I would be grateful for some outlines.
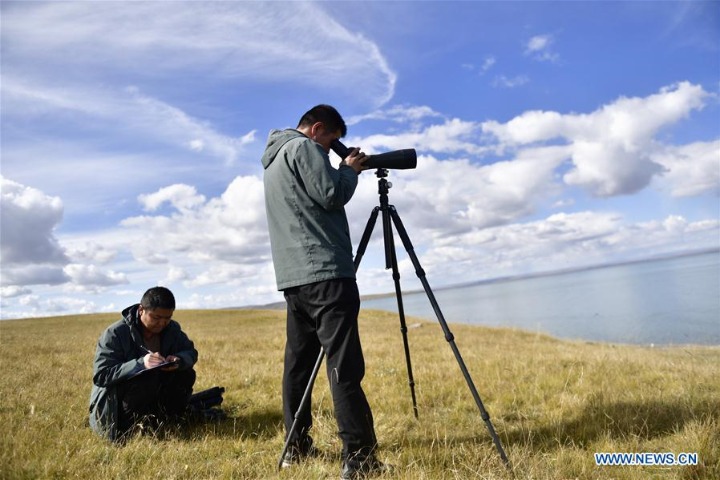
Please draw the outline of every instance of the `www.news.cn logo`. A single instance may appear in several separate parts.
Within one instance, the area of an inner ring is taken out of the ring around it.
[[[654,465],[661,466],[675,466],[698,465],[698,453],[680,453],[676,454],[671,452],[654,452],[632,453],[611,453],[601,452],[594,454],[596,465],[601,466],[650,466]]]

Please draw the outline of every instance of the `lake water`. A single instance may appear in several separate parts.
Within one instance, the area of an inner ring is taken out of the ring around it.
[[[720,345],[720,252],[716,252],[619,265],[551,275],[494,282],[456,288],[432,290],[447,322],[518,328],[529,331],[545,333],[561,338],[622,343],[666,345],[671,344],[689,344]],[[402,295],[406,315],[438,321],[424,291]],[[387,310],[397,312],[397,302],[394,296],[363,301],[362,308]],[[432,272],[427,272],[428,282],[433,285]]]

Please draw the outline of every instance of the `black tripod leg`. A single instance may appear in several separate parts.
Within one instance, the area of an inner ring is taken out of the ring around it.
[[[358,268],[366,249],[368,244],[377,219],[378,213],[380,211],[380,207],[375,207],[371,213],[360,241],[354,260],[354,268],[357,273]]]
[[[307,404],[311,396],[313,386],[317,376],[325,354],[324,349],[321,347],[319,355],[317,359],[299,406],[294,416],[294,420],[290,430],[287,435],[285,443],[278,462],[278,469],[281,470],[284,457],[287,451],[292,437],[296,429],[299,418],[301,413]]]
[[[419,419],[416,397],[414,380],[407,331],[402,294],[400,283],[400,276],[398,266],[390,217],[387,209],[383,209],[383,222],[385,247],[386,255],[390,256],[386,259],[386,263],[392,270],[398,309],[401,330],[403,341],[408,377],[408,382],[410,389],[413,407],[413,412],[416,419]]]
[[[477,406],[503,462],[509,467],[509,461],[502,446],[499,438],[494,428],[489,415],[485,408],[474,384],[467,368],[454,341],[454,337],[448,326],[427,280],[425,273],[420,264],[409,237],[395,208],[391,205],[388,210],[390,214],[405,248],[415,268],[417,276],[420,280],[426,293],[443,331],[446,339],[452,350]]]

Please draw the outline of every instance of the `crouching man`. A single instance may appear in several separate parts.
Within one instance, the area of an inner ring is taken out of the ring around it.
[[[197,361],[198,353],[193,343],[172,318],[175,308],[175,299],[171,291],[163,287],[153,287],[145,293],[140,302],[123,310],[121,319],[107,328],[99,338],[94,362],[93,383],[90,400],[90,426],[98,434],[112,441],[119,441],[142,420],[147,419],[158,425],[175,420],[185,412],[196,377],[193,367]]]

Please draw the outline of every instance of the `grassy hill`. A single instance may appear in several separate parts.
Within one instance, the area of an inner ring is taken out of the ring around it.
[[[389,313],[363,310],[360,320],[367,370],[364,386],[374,412],[381,459],[396,466],[392,479],[454,479],[479,478],[570,479],[720,478],[720,347],[653,348],[561,341],[545,336],[512,330],[451,325],[459,348],[513,466],[513,473],[506,471],[438,324],[412,320],[409,335],[420,417],[414,419],[397,316]],[[156,436],[137,436],[120,448],[97,438],[87,426],[87,410],[96,338],[119,315],[101,314],[0,322],[0,426],[0,479],[40,478],[191,479],[338,478],[340,449],[325,372],[320,373],[313,398],[314,437],[323,455],[289,472],[276,473],[276,463],[283,444],[280,390],[285,329],[283,312],[266,310],[177,311],[175,317],[194,341],[200,353],[196,390],[218,385],[226,387],[224,407],[230,418]],[[595,466],[595,452],[697,452],[699,463],[694,466]]]

